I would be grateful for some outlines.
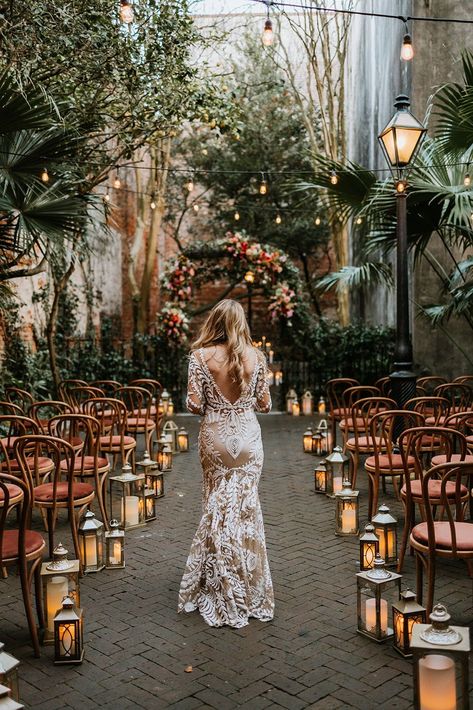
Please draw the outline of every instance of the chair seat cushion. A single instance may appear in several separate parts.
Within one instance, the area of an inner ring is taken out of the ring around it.
[[[104,449],[110,446],[120,446],[122,439],[121,435],[115,435],[111,436],[100,436],[100,448]],[[123,436],[123,442],[125,446],[131,446],[136,445],[136,441],[133,437],[129,436]]]
[[[439,499],[441,494],[441,481],[439,480],[431,479],[428,484],[429,494],[429,498],[434,499]],[[413,480],[410,485],[411,487],[411,495],[417,498],[422,498],[422,482],[419,480]],[[456,486],[453,481],[448,481],[446,485],[446,496],[454,499]],[[468,494],[468,489],[463,484],[460,487],[462,497]],[[402,495],[406,495],[406,485],[404,485],[401,490]]]
[[[46,483],[34,488],[34,497],[37,502],[53,502],[53,483]],[[86,483],[78,482],[73,484],[73,488],[72,488],[74,500],[85,498],[94,493],[94,487]],[[67,500],[68,496],[68,483],[65,481],[59,483],[58,481],[56,495],[57,501],[63,502]]]
[[[3,437],[1,440],[2,445],[6,448],[13,448],[15,441],[20,437],[16,436],[11,436],[9,437]]]
[[[441,454],[434,456],[431,460],[431,465],[433,466],[441,464],[448,462],[457,462],[464,461],[473,464],[473,455],[467,455],[462,459],[461,454],[452,454],[449,458],[445,454]]]
[[[95,465],[95,457],[87,455],[85,456],[76,456],[74,463],[74,471],[77,472],[84,471],[88,471],[93,472]],[[110,465],[107,459],[103,457],[98,457],[97,460],[98,469],[106,468]],[[68,470],[68,461],[64,459],[61,463],[61,470]]]
[[[7,482],[6,487],[9,493],[9,503],[13,499],[22,498],[23,492],[20,487],[13,484],[8,484]],[[4,501],[4,492],[2,488],[0,488],[0,501]]]
[[[146,409],[146,407],[143,407],[143,409],[134,409],[132,413],[134,417],[139,417]],[[153,417],[157,414],[157,411],[156,406],[152,405],[149,411],[149,415]]]
[[[401,454],[392,454],[391,458],[386,454],[378,456],[378,465],[380,470],[393,471],[398,471],[402,473],[404,471],[403,466],[402,458]],[[376,465],[376,456],[370,456],[365,463],[366,467],[375,469]],[[407,462],[408,467],[413,467],[415,464],[415,458],[409,455]]]
[[[358,438],[352,437],[347,440],[346,444],[347,448],[351,448],[353,449],[357,448],[361,449],[362,448],[372,450],[374,444],[373,440],[371,436],[359,436]],[[379,444],[381,444],[381,437],[375,437],[375,441]]]
[[[426,434],[421,437],[421,446],[424,447],[431,447],[435,448],[436,445],[437,447],[441,445],[441,441],[438,435],[437,435]]]
[[[457,549],[462,552],[473,552],[473,523],[461,522],[454,522]],[[451,530],[450,525],[447,521],[434,521],[435,539],[435,545],[436,549],[440,549],[447,550],[452,548]],[[428,532],[427,523],[423,522],[415,526],[412,531],[412,537],[421,544],[428,545]]]
[[[339,425],[342,430],[349,429],[353,430],[354,426],[354,421],[352,417],[341,419]],[[365,429],[366,425],[365,420],[361,417],[356,417],[356,426],[360,428]]]
[[[54,462],[50,458],[46,457],[38,457],[36,461],[38,467],[38,471],[42,473],[50,471],[54,469]],[[20,465],[17,459],[9,459],[10,466],[11,470],[20,470]],[[35,462],[35,457],[27,457],[27,461],[30,468],[33,469]],[[7,468],[6,464],[0,464],[0,467],[3,467]]]
[[[2,550],[2,558],[6,560],[18,558],[19,554],[19,530],[4,530]],[[25,533],[25,551],[27,556],[41,550],[45,545],[44,539],[40,533],[35,531],[27,530]]]
[[[143,418],[129,417],[127,420],[127,425],[129,428],[142,427],[150,428],[154,428],[155,423],[152,419],[148,419],[144,417]]]
[[[466,439],[469,444],[473,445],[473,435],[470,435],[466,436]]]

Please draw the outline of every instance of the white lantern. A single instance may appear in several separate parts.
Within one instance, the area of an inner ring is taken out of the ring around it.
[[[306,390],[302,396],[302,411],[304,416],[309,416],[313,414],[313,397],[310,391]]]

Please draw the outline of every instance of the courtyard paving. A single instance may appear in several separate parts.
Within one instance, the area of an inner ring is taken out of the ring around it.
[[[198,613],[179,616],[176,612],[178,586],[190,544],[200,516],[200,472],[196,443],[198,419],[190,416],[184,420],[192,439],[191,453],[176,456],[174,469],[166,478],[166,496],[158,501],[159,520],[127,535],[126,569],[90,575],[82,579],[81,594],[85,617],[85,660],[77,667],[55,667],[52,662],[53,648],[45,647],[39,660],[32,656],[17,576],[0,581],[0,639],[20,661],[21,698],[26,707],[38,710],[85,710],[98,707],[116,710],[176,708],[182,710],[205,708],[260,710],[270,708],[335,710],[349,708],[364,710],[412,708],[411,663],[397,655],[389,643],[378,645],[356,633],[356,540],[334,536],[334,503],[313,493],[313,459],[301,452],[301,435],[307,421],[276,414],[261,418],[266,458],[260,489],[276,602],[276,615],[271,623],[252,622],[242,630],[208,628]],[[455,623],[465,626],[473,620],[472,583],[462,565],[448,562],[439,565],[436,600],[446,603]],[[361,522],[366,522],[366,477],[361,473],[358,478],[361,495]],[[414,562],[408,557],[402,586],[413,585]],[[399,516],[400,510],[389,492],[385,499]]]

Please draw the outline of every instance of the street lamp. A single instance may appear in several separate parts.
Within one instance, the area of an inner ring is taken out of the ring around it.
[[[406,401],[415,396],[416,377],[412,370],[413,366],[413,358],[409,324],[409,292],[407,234],[406,181],[408,169],[418,151],[427,130],[409,111],[410,102],[407,96],[399,95],[395,102],[396,113],[378,137],[380,143],[394,179],[396,187],[397,243],[396,294],[397,311],[396,322],[396,340],[394,370],[391,374],[392,392],[399,408],[403,408]]]
[[[247,317],[250,330],[251,332],[252,324],[252,289],[255,278],[254,271],[248,270],[245,274],[244,279],[247,285],[248,293],[248,312]]]

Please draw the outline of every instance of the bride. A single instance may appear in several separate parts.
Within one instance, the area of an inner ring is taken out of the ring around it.
[[[237,628],[247,625],[250,616],[266,621],[273,619],[274,603],[272,583],[266,552],[263,522],[258,495],[258,485],[263,463],[263,451],[260,427],[254,412],[268,412],[272,406],[267,379],[267,368],[264,355],[253,346],[242,306],[238,302],[227,299],[220,302],[212,309],[195,343],[190,357],[187,402],[188,411],[203,416],[199,437],[199,450],[203,476],[203,514],[192,544],[180,588],[178,610],[188,612],[198,609],[206,622],[212,626],[228,625]]]

